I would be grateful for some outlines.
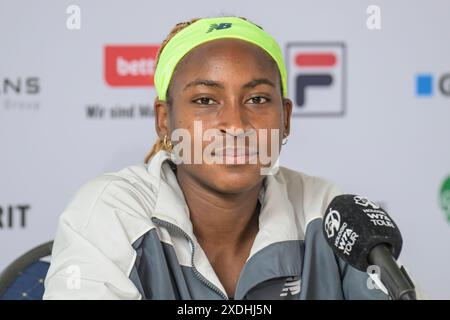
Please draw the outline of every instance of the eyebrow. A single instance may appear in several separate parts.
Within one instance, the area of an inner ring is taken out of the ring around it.
[[[186,90],[191,87],[200,86],[214,87],[223,89],[225,87],[221,83],[216,81],[204,79],[197,79],[195,80],[190,82],[184,87],[183,91]]]
[[[195,80],[190,82],[184,87],[183,91],[184,91],[191,87],[200,86],[204,86],[216,88],[224,89],[224,85],[220,82],[204,79],[197,79]],[[266,78],[258,78],[260,79],[255,79],[243,85],[242,88],[246,89],[251,88],[253,88],[259,85],[265,84],[271,86],[275,88],[275,84],[273,82]]]
[[[275,84],[273,82],[266,78],[261,78],[259,79],[255,79],[249,82],[244,85],[243,84],[243,88],[249,89],[247,88],[253,88],[259,85],[264,84],[271,86],[275,88]]]

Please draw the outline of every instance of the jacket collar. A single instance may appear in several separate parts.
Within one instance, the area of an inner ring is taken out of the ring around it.
[[[193,239],[194,239],[192,224],[189,217],[189,210],[182,191],[179,185],[175,175],[171,168],[172,164],[170,160],[170,154],[165,151],[160,151],[152,158],[148,168],[149,173],[153,176],[156,187],[156,198],[155,207],[152,216],[153,217],[166,221],[176,226],[182,230]]]
[[[261,209],[259,219],[259,231],[252,249],[251,255],[255,253],[264,247],[272,243],[293,240],[299,240],[299,228],[296,221],[294,208],[288,197],[287,184],[284,176],[278,170],[278,174],[265,176],[264,187],[261,191],[259,198],[261,205]],[[156,201],[153,216],[171,223],[183,230],[194,239],[192,224],[189,215],[189,210],[185,199],[171,166],[173,165],[170,160],[170,154],[165,151],[159,151],[152,159],[148,167],[148,171],[153,176],[156,189]]]

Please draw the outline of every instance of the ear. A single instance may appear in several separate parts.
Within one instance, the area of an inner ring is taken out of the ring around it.
[[[284,126],[283,128],[286,135],[287,137],[290,133],[290,124],[292,109],[293,105],[292,101],[288,98],[283,98],[283,108],[284,106],[283,121]]]
[[[155,125],[156,130],[158,135],[160,139],[163,139],[165,135],[169,136],[170,134],[170,129],[169,125],[170,121],[169,116],[169,107],[166,101],[159,100],[156,96],[154,103]]]

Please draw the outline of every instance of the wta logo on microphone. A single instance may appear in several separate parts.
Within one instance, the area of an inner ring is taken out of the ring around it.
[[[387,214],[380,206],[369,200],[365,197],[361,196],[355,196],[354,199],[355,203],[365,208],[361,210],[363,211],[370,220],[375,226],[384,226],[393,228],[397,228],[396,227],[391,218]]]
[[[350,255],[354,245],[356,242],[359,235],[348,226],[347,222],[343,222],[341,227],[341,217],[338,211],[331,208],[329,208],[329,211],[325,218],[324,224],[324,228],[328,238],[332,238],[335,237],[334,242],[334,246],[340,250],[346,255]]]
[[[294,107],[292,113],[295,116],[342,116],[345,114],[346,96],[346,75],[345,71],[346,65],[345,58],[346,48],[344,43],[288,43],[286,53],[287,55],[286,60],[288,71],[288,89],[291,93],[294,100]]]

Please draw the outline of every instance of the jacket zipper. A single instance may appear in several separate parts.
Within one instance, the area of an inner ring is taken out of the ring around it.
[[[228,300],[228,297],[218,288],[203,276],[196,268],[194,263],[195,251],[195,245],[193,241],[189,235],[183,230],[179,227],[173,224],[155,217],[152,217],[151,220],[156,223],[162,226],[170,228],[180,233],[187,239],[190,244],[192,249],[191,260],[191,265],[195,274],[197,278],[209,288],[221,296],[223,299]]]

